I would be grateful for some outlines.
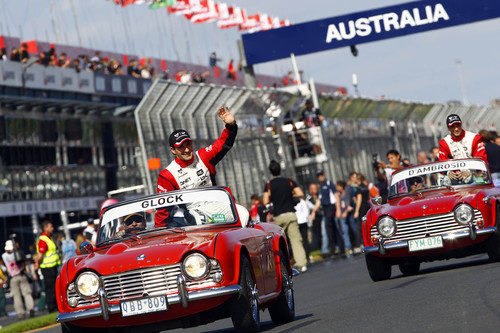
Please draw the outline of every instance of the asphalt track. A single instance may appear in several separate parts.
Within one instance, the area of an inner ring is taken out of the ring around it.
[[[279,326],[273,324],[267,311],[261,312],[262,330],[268,332],[435,332],[498,332],[500,325],[500,263],[491,263],[484,254],[457,260],[441,261],[423,264],[421,272],[417,275],[409,277],[403,277],[396,266],[393,266],[393,276],[390,280],[375,283],[371,281],[366,270],[363,254],[351,260],[344,259],[328,260],[313,265],[307,272],[296,277],[294,281],[296,300],[296,321]],[[225,319],[210,324],[189,329],[181,329],[168,332],[233,332],[231,319]],[[59,332],[60,328],[54,327],[43,332]]]

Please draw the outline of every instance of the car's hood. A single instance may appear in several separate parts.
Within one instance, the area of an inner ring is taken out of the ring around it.
[[[376,218],[382,215],[390,215],[397,219],[405,219],[429,215],[441,214],[450,212],[458,203],[464,202],[469,204],[475,208],[477,204],[475,198],[477,194],[483,188],[462,188],[450,190],[447,189],[431,191],[426,191],[404,197],[390,202],[384,205],[374,208],[374,213]]]
[[[217,235],[222,230],[212,231],[202,230],[204,231],[195,231],[143,236],[140,240],[130,240],[112,245],[85,256],[80,256],[75,259],[68,262],[68,278],[71,281],[77,272],[84,268],[94,270],[102,275],[107,275],[117,273],[123,271],[146,267],[161,265],[166,265],[178,263],[187,252],[193,250],[201,251],[209,256],[213,255],[214,241]]]

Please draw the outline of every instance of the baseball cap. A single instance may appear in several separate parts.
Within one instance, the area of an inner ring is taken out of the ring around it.
[[[462,122],[460,118],[457,114],[452,114],[447,117],[446,122],[447,126],[449,127],[457,123],[460,124],[462,124]]]
[[[317,176],[322,175],[326,174],[325,173],[323,169],[318,169],[316,172],[316,174]]]
[[[145,221],[145,216],[140,213],[132,213],[124,218],[124,222],[127,226],[135,222],[142,223],[146,222]]]
[[[5,251],[13,251],[14,249],[14,245],[12,240],[7,240],[5,244]]]
[[[181,129],[177,130],[176,130],[170,134],[169,139],[169,143],[171,147],[178,147],[182,145],[182,143],[186,140],[190,140],[191,142],[191,139],[189,135],[186,130]]]

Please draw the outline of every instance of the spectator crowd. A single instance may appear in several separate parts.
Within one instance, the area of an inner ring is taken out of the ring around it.
[[[363,247],[362,230],[362,219],[372,205],[371,199],[380,196],[383,202],[387,201],[389,185],[394,171],[410,166],[438,161],[439,148],[435,146],[428,151],[419,151],[414,159],[402,157],[398,151],[393,148],[386,153],[387,161],[378,161],[378,155],[373,155],[373,168],[376,182],[371,184],[362,173],[354,171],[350,173],[347,179],[334,181],[328,179],[324,170],[320,169],[316,171],[317,180],[308,184],[308,191],[291,179],[282,177],[279,163],[272,161],[268,168],[273,178],[264,185],[263,195],[255,194],[251,195],[250,216],[255,221],[265,221],[275,223],[283,227],[289,240],[290,248],[297,268],[304,272],[307,268],[307,264],[319,259],[311,254],[320,253],[321,258],[332,257],[349,257],[362,252]],[[480,134],[484,143],[489,167],[495,186],[500,186],[500,137],[496,131],[480,130]],[[315,111],[315,117],[319,118],[320,113]]]
[[[8,293],[12,297],[14,310],[19,320],[35,316],[35,309],[42,311],[46,310],[50,313],[57,311],[55,292],[55,280],[63,264],[71,258],[81,253],[79,249],[81,243],[85,241],[95,244],[96,238],[96,227],[93,219],[89,219],[86,228],[81,230],[77,235],[75,240],[66,238],[65,234],[61,232],[55,232],[53,224],[49,221],[43,221],[42,226],[42,232],[30,249],[30,253],[25,254],[15,234],[10,235],[4,246],[4,251],[0,260],[0,318],[8,315],[6,308],[6,297]]]

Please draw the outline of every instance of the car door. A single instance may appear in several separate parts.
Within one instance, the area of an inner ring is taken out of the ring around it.
[[[275,269],[274,254],[272,244],[275,235],[271,232],[267,232],[260,223],[256,223],[253,228],[255,232],[254,235],[259,251],[260,258],[264,283],[264,288],[260,294],[267,294],[276,290],[276,276]]]

